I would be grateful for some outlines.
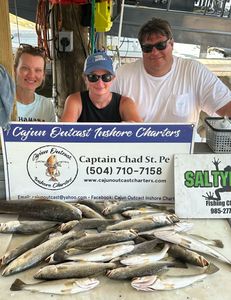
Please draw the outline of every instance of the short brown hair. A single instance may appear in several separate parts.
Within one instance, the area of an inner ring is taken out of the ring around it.
[[[46,64],[46,56],[45,49],[40,47],[34,46],[27,44],[20,44],[20,45],[16,52],[14,62],[14,68],[16,69],[18,66],[20,58],[23,53],[26,53],[35,56],[39,56],[43,58],[44,62],[44,70],[45,72]]]
[[[165,36],[169,39],[171,39],[173,36],[170,24],[165,20],[157,18],[152,18],[152,19],[143,25],[140,30],[138,34],[138,39],[141,45],[143,42],[143,41],[146,37],[148,38],[153,34],[159,34]]]

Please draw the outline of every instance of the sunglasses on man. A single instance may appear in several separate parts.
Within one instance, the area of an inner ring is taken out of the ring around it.
[[[167,39],[167,40],[159,42],[155,44],[143,44],[142,43],[141,48],[144,53],[151,53],[153,49],[154,48],[155,48],[160,51],[165,50],[167,46],[167,42],[171,39]]]
[[[109,73],[106,73],[102,75],[92,74],[88,74],[87,77],[89,82],[96,82],[100,79],[104,82],[109,82],[113,79],[113,75]]]

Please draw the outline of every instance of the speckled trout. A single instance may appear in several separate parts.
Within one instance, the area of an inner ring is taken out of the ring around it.
[[[69,278],[80,277],[78,278],[94,275],[98,273],[104,273],[106,270],[115,268],[116,264],[112,263],[92,262],[88,262],[82,261],[80,262],[68,262],[60,264],[54,265],[49,265],[42,268],[35,273],[34,278],[37,279],[43,279],[47,280],[54,279],[60,279]]]
[[[194,275],[174,276],[160,275],[162,276],[155,275],[139,277],[132,280],[131,284],[133,288],[138,289],[136,290],[149,291],[147,292],[158,290],[172,290],[182,288],[190,285],[198,281],[200,281],[207,277],[207,276],[216,272],[220,269],[213,264],[210,264],[203,273],[198,274]]]
[[[178,263],[165,261],[159,261],[152,263],[148,263],[140,265],[133,265],[122,267],[120,267],[107,271],[106,275],[111,279],[119,279],[117,280],[126,279],[131,279],[138,276],[143,276],[157,274],[157,273],[167,269],[169,267],[175,267],[179,264]]]
[[[47,240],[49,238],[49,234],[53,231],[53,229],[49,229],[39,234],[34,237],[23,243],[22,243],[16,247],[9,250],[0,258],[0,265],[3,266],[4,266],[28,250],[33,248]]]
[[[117,201],[109,204],[103,209],[102,213],[105,215],[109,215],[117,213],[121,213],[127,210],[146,206],[150,206],[157,209],[161,210],[165,210],[167,206],[161,204],[155,203],[148,201],[138,201],[134,200],[136,201]]]
[[[120,230],[116,231],[107,231],[99,233],[93,234],[88,234],[77,240],[74,240],[69,243],[68,242],[67,248],[78,247],[76,248],[82,249],[86,249],[90,250],[109,244],[125,241],[133,240],[137,237],[137,233],[135,231],[131,230]]]
[[[106,262],[111,260],[115,258],[130,252],[134,249],[135,246],[133,241],[129,241],[125,242],[106,245],[95,249],[85,253],[80,253],[72,255],[68,255],[65,251],[60,251],[56,253],[54,253],[52,257],[51,255],[52,260],[48,262],[50,263],[52,262],[54,263],[68,261],[79,261]]]
[[[3,233],[14,233],[29,234],[33,234],[41,232],[45,230],[53,227],[60,223],[56,222],[48,221],[41,221],[43,220],[37,221],[24,220],[26,221],[13,220],[15,221],[9,221],[4,223],[0,223],[0,232]]]
[[[0,209],[0,213],[17,214],[17,215],[31,217],[36,219],[53,221],[66,222],[72,220],[78,220],[82,218],[82,212],[76,207],[66,202],[44,199],[29,199],[27,200],[19,200],[1,201]]]
[[[5,269],[3,270],[2,275],[5,276],[11,275],[15,273],[20,272],[29,268],[36,265],[51,254],[52,253],[60,249],[64,248],[68,240],[78,237],[78,233],[74,231],[71,231],[63,235],[55,237],[49,240],[48,240],[34,248],[27,251],[9,263]]]
[[[124,265],[128,265],[126,266],[133,265],[137,265],[141,264],[152,263],[160,260],[167,256],[167,252],[169,248],[169,244],[165,244],[161,251],[157,252],[147,253],[137,254],[129,255],[128,253],[127,257],[122,257],[124,258],[119,261]]]
[[[21,280],[17,278],[11,286],[10,290],[15,291],[23,290],[28,291],[42,293],[50,294],[67,295],[73,294],[90,290],[96,287],[99,283],[98,279],[92,278],[80,278],[76,279],[64,279],[48,281],[44,281],[36,283],[27,284]]]
[[[179,245],[188,249],[200,252],[209,255],[229,264],[231,264],[231,260],[227,258],[222,254],[215,249],[203,243],[199,240],[194,239],[192,236],[180,233],[176,233],[171,231],[161,231],[155,233],[155,236],[160,239]]]
[[[113,225],[106,226],[106,230],[113,230],[132,229],[138,231],[138,232],[143,231],[149,230],[163,226],[164,226],[178,222],[179,222],[179,218],[174,214],[164,214],[160,213],[162,214],[157,214],[150,216],[135,218],[127,220],[124,220],[120,222]]]

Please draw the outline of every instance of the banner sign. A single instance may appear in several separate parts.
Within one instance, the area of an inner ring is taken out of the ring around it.
[[[193,124],[181,124],[177,125],[169,124],[119,123],[102,124],[92,123],[22,123],[14,122],[10,124],[10,130],[2,132],[4,167],[7,199],[23,199],[41,197],[45,197],[67,201],[74,201],[79,199],[98,200],[111,200],[115,199],[126,200],[150,200],[158,202],[174,200],[173,157],[174,153],[191,153],[193,146]]]
[[[195,154],[194,155],[180,154],[175,155],[174,159],[175,181],[175,209],[178,216],[184,218],[231,218],[231,169],[230,154]]]

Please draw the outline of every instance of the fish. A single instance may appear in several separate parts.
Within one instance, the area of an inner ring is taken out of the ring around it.
[[[161,232],[156,232],[155,235],[156,237],[165,241],[173,243],[179,245],[188,249],[203,253],[211,256],[226,263],[231,264],[231,260],[227,258],[222,254],[215,249],[205,244],[189,235],[184,234],[180,233],[176,233],[171,231],[159,231]]]
[[[30,239],[28,241],[21,244],[14,248],[9,250],[0,258],[1,266],[5,266],[6,265],[13,260],[30,249],[31,249],[42,243],[48,239],[49,238],[49,234],[53,231],[53,229],[49,229],[37,235],[37,236]]]
[[[133,240],[137,237],[137,233],[133,230],[119,230],[117,231],[105,231],[100,233],[92,234],[87,234],[81,238],[74,240],[69,243],[68,243],[66,248],[69,248],[76,247],[80,249],[92,250],[99,247],[109,244],[125,241]]]
[[[58,224],[60,224],[58,222],[46,221],[41,221],[43,220],[37,221],[32,221],[28,220],[24,221],[15,220],[13,221],[9,221],[4,223],[0,223],[0,232],[3,233],[12,233],[29,234],[33,234],[38,233],[50,228],[54,227]]]
[[[209,261],[204,257],[196,252],[185,248],[179,245],[174,244],[170,244],[169,250],[168,253],[175,258],[187,263],[198,266],[203,267],[207,266],[209,265]]]
[[[147,231],[141,232],[138,233],[139,236],[144,235],[151,235],[155,236],[155,232],[171,230],[177,232],[186,232],[193,228],[193,223],[189,222],[184,222],[180,221],[173,224],[160,227],[152,229]]]
[[[169,249],[169,245],[166,243],[163,248],[159,252],[147,253],[128,255],[119,261],[124,265],[128,265],[126,266],[133,265],[137,265],[141,264],[152,263],[158,261],[162,259],[167,256],[167,252]]]
[[[135,277],[142,276],[157,274],[159,272],[161,272],[168,269],[168,267],[172,267],[177,266],[177,263],[173,262],[163,261],[159,261],[152,263],[148,263],[140,265],[130,265],[128,266],[115,268],[106,272],[106,275],[111,279],[115,279],[119,280],[124,279],[131,279]]]
[[[165,205],[151,202],[142,200],[143,201],[138,201],[134,200],[136,201],[117,201],[109,204],[103,209],[102,213],[106,216],[117,213],[121,213],[127,210],[145,206],[145,205],[153,207],[158,209],[165,209],[166,207]]]
[[[63,222],[67,222],[73,220],[80,220],[82,217],[82,213],[79,209],[68,203],[61,201],[56,200],[40,199],[28,199],[26,200],[19,200],[1,201],[0,213],[12,214],[16,214],[22,216],[29,217],[41,220],[45,220]]]
[[[68,240],[78,237],[78,233],[74,231],[71,231],[61,236],[55,237],[51,239],[46,241],[39,245],[25,252],[9,263],[5,268],[2,273],[2,276],[6,276],[14,274],[23,271],[32,267],[36,265],[52,253],[62,248],[64,248]]]
[[[65,223],[63,223],[59,226],[58,230],[62,233],[64,233],[68,232],[78,225],[79,225],[79,221],[77,220],[72,220]]]
[[[132,229],[139,232],[139,231],[150,230],[159,227],[175,223],[175,222],[179,222],[179,218],[174,214],[164,214],[160,213],[162,214],[151,215],[153,216],[142,217],[125,220],[112,225],[107,226],[105,230],[117,230]]]
[[[82,226],[82,229],[97,229],[98,233],[106,229],[105,228],[109,225],[114,224],[118,222],[118,220],[108,219],[103,219],[93,218],[89,219],[85,218],[83,218],[79,221],[79,225]]]
[[[93,209],[86,205],[78,203],[75,204],[72,204],[76,207],[81,210],[82,214],[83,217],[88,218],[93,218],[104,219],[106,218],[99,213]]]
[[[203,273],[192,275],[171,276],[165,275],[156,275],[146,276],[135,278],[131,281],[131,286],[137,290],[146,291],[151,292],[149,291],[162,290],[173,290],[185,287],[202,280],[208,276],[209,275],[216,273],[220,269],[218,267],[211,263],[205,270]]]
[[[72,261],[84,261],[101,262],[105,262],[109,261],[126,253],[128,253],[133,250],[135,246],[133,241],[130,241],[126,242],[118,243],[106,245],[95,249],[89,252],[84,253],[80,253],[73,255],[69,255],[64,251],[59,252],[55,255],[54,253],[53,260],[55,262]]]
[[[155,238],[156,239],[154,239],[140,243],[141,244],[136,244],[133,251],[130,252],[130,254],[135,254],[148,253],[152,253],[153,251],[156,247],[160,241],[159,240]]]
[[[151,215],[153,214],[162,212],[174,213],[174,210],[172,209],[160,209],[160,207],[152,207],[146,206],[148,207],[141,207],[137,209],[127,210],[121,213],[124,217],[134,218],[135,217],[147,215]]]
[[[83,200],[78,199],[76,203],[82,204],[86,206],[87,206],[92,209],[96,212],[102,215],[103,215],[102,213],[103,207],[104,209],[104,205],[103,203],[92,200],[82,199]]]
[[[75,262],[71,261],[73,262],[67,262],[55,265],[51,265],[45,266],[41,268],[34,274],[34,278],[37,279],[51,280],[56,279],[74,278],[76,277],[81,278],[90,276],[94,275],[98,273],[105,273],[107,269],[112,269],[116,267],[115,263],[93,262],[89,262],[83,261]]]
[[[191,234],[189,235],[195,238],[205,244],[208,245],[220,248],[224,248],[224,245],[222,241],[218,239],[213,239],[215,240],[208,239],[199,235],[193,234]]]
[[[65,295],[74,294],[90,290],[94,288],[99,284],[99,280],[95,278],[72,278],[70,279],[64,279],[48,281],[44,281],[33,283],[27,284],[21,280],[20,279],[16,279],[13,283],[10,288],[11,291],[17,291],[21,290],[42,293],[48,294]]]

